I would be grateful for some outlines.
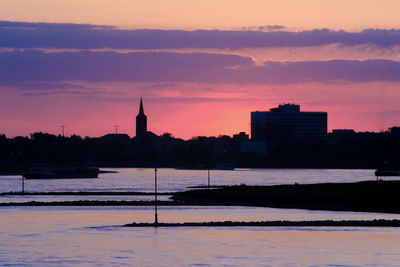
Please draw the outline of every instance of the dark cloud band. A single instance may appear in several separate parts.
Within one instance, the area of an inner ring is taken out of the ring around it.
[[[4,53],[0,53],[0,85],[11,85],[29,82],[58,82],[67,81],[112,82],[118,81],[131,82],[196,82],[219,83],[254,84],[284,84],[302,82],[318,82],[327,83],[340,81],[349,82],[370,82],[377,81],[400,82],[400,62],[387,60],[370,60],[364,61],[348,60],[286,62],[267,62],[261,66],[256,66],[250,58],[236,55],[211,54],[207,53],[174,53],[140,52],[130,53],[102,52],[66,52],[48,53],[32,50],[24,50]],[[30,85],[31,90],[36,89]]]
[[[400,30],[369,29],[359,32],[334,31],[325,29],[295,32],[286,31],[278,26],[273,26],[275,30],[269,32],[245,30],[235,31],[203,30],[190,31],[174,30],[156,30],[152,29],[132,30],[122,30],[107,26],[72,24],[34,23],[0,21],[0,47],[23,48],[63,48],[86,49],[108,48],[119,49],[167,49],[200,48],[233,49],[267,47],[298,47],[319,46],[337,43],[352,46],[352,45],[371,44],[381,47],[391,47],[400,44]]]

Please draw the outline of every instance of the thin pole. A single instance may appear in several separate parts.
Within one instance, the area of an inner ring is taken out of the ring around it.
[[[62,137],[65,137],[64,132],[64,131],[67,126],[63,124],[64,125],[59,126],[62,128]]]
[[[208,187],[210,187],[210,168],[208,168]]]
[[[24,176],[22,176],[22,194],[24,194]]]
[[[118,134],[118,131],[119,125],[115,124],[117,125],[114,125],[115,130],[115,134]]]
[[[157,205],[157,168],[155,168],[155,220],[154,222],[155,226],[158,226],[158,220]]]

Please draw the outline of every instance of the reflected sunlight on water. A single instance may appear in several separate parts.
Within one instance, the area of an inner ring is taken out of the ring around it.
[[[190,227],[172,228],[129,228],[117,226],[132,221],[152,221],[152,208],[146,207],[24,207],[22,208],[1,208],[0,253],[0,264],[31,265],[98,265],[103,266],[114,265],[159,266],[191,266],[201,264],[243,266],[287,265],[291,266],[324,265],[396,265],[400,260],[399,244],[400,232],[399,228],[319,227],[225,227],[215,228],[211,227],[199,228]],[[329,215],[329,212],[313,211],[314,215],[306,213],[300,216],[301,210],[288,210],[286,215],[277,209],[251,208],[240,207],[229,209],[222,207],[205,208],[195,207],[187,207],[183,210],[178,207],[169,207],[160,211],[160,219],[164,221],[207,219],[221,220],[235,218],[239,220],[297,218]],[[342,218],[370,218],[375,217],[380,218],[380,214],[343,213]],[[381,215],[388,218],[398,215]]]
[[[211,170],[211,185],[238,185],[243,183],[249,185],[261,185],[305,183],[338,182],[353,182],[365,180],[375,180],[374,170],[348,170],[326,169],[235,169],[234,171],[216,170]],[[50,179],[52,180],[41,179],[25,180],[25,190],[29,192],[48,191],[135,191],[153,192],[154,188],[154,169],[144,168],[130,168],[118,169],[111,169],[119,173],[110,173],[100,174],[99,179]],[[179,170],[166,168],[158,169],[158,177],[159,191],[164,192],[179,191],[186,190],[188,186],[207,185],[207,170]],[[21,177],[15,176],[0,176],[0,192],[21,191]]]
[[[250,266],[281,265],[289,266],[338,265],[358,266],[362,265],[395,266],[400,262],[400,228],[322,227],[196,227],[130,228],[119,226],[133,222],[154,222],[154,207],[131,206],[105,207],[0,207],[0,265],[55,266],[62,265],[95,266],[190,266],[207,265]],[[281,220],[353,220],[400,219],[400,214],[283,209],[252,207],[238,207],[160,206],[159,211],[159,221],[165,222],[244,221]],[[350,182],[375,179],[373,170],[320,170],[298,169],[240,169],[233,171],[211,171],[211,183],[215,185],[234,184],[262,185],[277,184],[332,182]],[[127,191],[131,190],[153,192],[153,169],[117,169],[119,173],[102,174],[99,179],[45,180],[26,180],[26,191]],[[161,192],[186,190],[188,186],[207,184],[207,171],[159,169],[159,188]],[[42,201],[89,200],[151,200],[154,196],[0,196],[0,202]],[[21,178],[16,176],[1,176],[0,181],[0,192],[20,191]],[[165,199],[169,196],[160,196],[159,199]]]

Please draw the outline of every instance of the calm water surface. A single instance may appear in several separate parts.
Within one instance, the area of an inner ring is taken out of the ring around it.
[[[249,185],[268,185],[279,184],[337,182],[353,182],[365,180],[375,180],[374,170],[348,170],[326,169],[237,169],[233,171],[211,170],[211,185],[238,185],[243,183]],[[109,170],[118,171],[118,173],[112,173],[100,174],[98,179],[53,179],[49,180],[43,179],[25,180],[25,192],[32,192],[73,191],[131,191],[154,192],[154,169],[122,168],[124,169],[106,169]],[[179,170],[166,168],[158,170],[158,185],[159,192],[170,192],[186,190],[190,186],[207,185],[207,170]],[[55,201],[100,200],[152,200],[153,196],[31,196],[0,196],[0,202]],[[0,192],[20,192],[22,187],[22,176],[0,176]],[[159,196],[159,200],[168,200],[169,196]]]
[[[91,266],[243,266],[385,266],[398,266],[400,262],[400,228],[321,227],[213,227],[197,228],[193,227],[175,228],[128,228],[120,226],[132,222],[153,222],[153,207],[0,207],[0,265],[33,266],[66,266],[70,265]],[[310,220],[345,220],[400,219],[400,215],[376,213],[298,210],[249,207],[159,207],[159,219],[163,222],[190,222],[213,221]],[[211,171],[211,183],[216,185],[235,184],[280,184],[330,182],[349,182],[375,179],[373,170],[329,170],[277,169],[259,170],[241,169],[233,171]],[[117,169],[119,173],[101,174],[99,179],[47,180],[26,180],[26,191],[127,191],[131,190],[153,192],[153,169]],[[158,173],[160,191],[165,192],[186,190],[187,186],[207,184],[207,171],[160,169]],[[150,196],[1,196],[1,202],[41,201],[58,201],[83,199],[96,200],[147,200]],[[0,192],[21,191],[21,178],[16,176],[2,176],[0,180]]]
[[[339,182],[354,182],[364,180],[375,180],[374,170],[348,170],[326,169],[237,169],[233,171],[215,170],[211,170],[211,185],[238,185],[243,183],[249,185],[264,185],[283,184],[304,183]],[[123,169],[106,169],[117,171],[119,173],[112,173],[100,174],[98,179],[54,179],[50,180],[42,179],[25,180],[25,190],[33,192],[44,191],[97,191],[101,190],[114,191],[137,191],[152,192],[154,189],[154,169],[148,169],[127,168]],[[164,192],[179,191],[186,190],[188,186],[207,185],[207,170],[179,170],[166,168],[158,170],[158,175],[159,191]],[[21,191],[21,176],[0,176],[0,192]]]
[[[0,208],[0,265],[53,266],[66,265],[95,266],[203,266],[330,266],[334,265],[361,266],[398,266],[400,259],[400,232],[399,228],[317,227],[213,227],[197,228],[193,227],[175,228],[128,228],[119,226],[129,222],[152,222],[153,210],[149,207],[29,207],[11,208]],[[165,222],[184,221],[226,220],[303,219],[335,218],[339,219],[398,218],[398,215],[388,215],[365,213],[308,211],[271,209],[267,208],[225,207],[204,208],[200,207],[160,207],[160,220]]]

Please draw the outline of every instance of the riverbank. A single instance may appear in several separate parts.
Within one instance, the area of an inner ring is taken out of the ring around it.
[[[75,201],[51,201],[47,202],[43,201],[14,202],[6,202],[0,203],[0,207],[27,206],[155,206],[155,201],[137,200],[133,201],[125,200],[79,200]],[[194,204],[189,202],[185,203],[173,201],[157,201],[157,206],[191,206]],[[211,204],[207,206],[217,206]]]
[[[222,205],[264,206],[262,207],[286,208],[324,210],[351,211],[400,213],[400,181],[364,181],[353,183],[331,183],[309,184],[278,185],[270,186],[229,186],[217,189],[202,189],[179,192],[173,195],[173,199],[179,201],[186,201],[206,204],[217,202]]]
[[[8,192],[0,193],[0,196],[52,196],[50,195],[57,196],[68,195],[68,196],[72,195],[73,196],[102,196],[106,195],[111,196],[137,195],[155,195],[155,193],[151,192],[129,191],[75,191],[58,191],[54,192]],[[157,193],[157,195],[172,195],[176,192],[160,192],[162,193]]]
[[[343,183],[296,184],[287,185],[255,186],[222,186],[206,188],[198,188],[182,192],[163,192],[158,195],[164,195],[164,199],[157,202],[158,206],[248,206],[301,209],[343,211],[375,212],[400,214],[400,181],[363,181],[365,182]],[[38,199],[29,199],[25,202],[14,202],[11,197],[7,202],[0,203],[0,206],[151,206],[155,205],[154,199],[132,200],[99,200],[73,200],[61,199],[50,201],[38,201]],[[3,197],[14,196],[85,196],[141,196],[153,196],[155,192],[128,191],[124,192],[110,191],[58,191],[53,192],[14,192],[0,193]],[[172,200],[165,200],[168,195],[172,195]]]
[[[248,222],[237,222],[233,221],[215,222],[196,222],[174,223],[134,223],[123,225],[123,227],[225,227],[248,226],[277,227],[296,227],[300,226],[313,227],[400,227],[400,220],[343,220],[339,221],[327,220],[320,220],[316,221],[270,221]]]

